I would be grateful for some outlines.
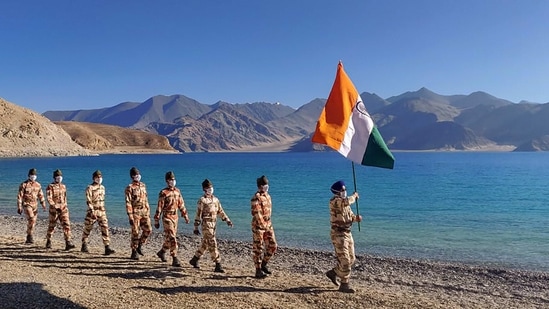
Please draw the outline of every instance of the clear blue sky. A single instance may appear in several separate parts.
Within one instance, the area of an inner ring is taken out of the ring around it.
[[[89,109],[113,106],[124,101],[141,102],[155,95],[183,94],[208,105],[221,100],[232,103],[277,102],[297,108],[317,97],[327,98],[334,79],[338,61],[342,60],[346,71],[360,92],[372,92],[384,98],[425,87],[440,94],[468,94],[475,91],[485,91],[497,97],[517,102],[524,100],[540,103],[549,102],[549,0],[316,0],[152,1],[136,0],[128,1],[23,0],[0,2],[0,97],[35,111]]]

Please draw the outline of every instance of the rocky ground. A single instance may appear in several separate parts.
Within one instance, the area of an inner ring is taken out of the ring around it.
[[[335,264],[333,253],[284,248],[280,248],[271,264],[273,274],[263,280],[255,279],[250,253],[250,244],[221,240],[219,245],[226,274],[213,273],[214,264],[207,258],[202,258],[199,271],[187,264],[198,244],[199,238],[192,235],[180,235],[180,257],[184,267],[176,268],[160,261],[155,255],[161,244],[162,236],[155,230],[144,250],[145,256],[138,261],[129,260],[129,231],[125,229],[112,229],[112,247],[117,252],[113,255],[104,257],[99,231],[95,228],[90,237],[91,253],[80,253],[81,224],[73,224],[74,239],[78,249],[65,252],[61,229],[55,231],[52,249],[45,249],[45,221],[38,222],[34,245],[25,245],[25,219],[18,216],[1,216],[0,221],[0,291],[2,308],[261,308],[549,308],[549,274],[515,270],[370,256],[358,256],[352,275],[352,284],[358,291],[354,294],[341,294],[323,273]]]

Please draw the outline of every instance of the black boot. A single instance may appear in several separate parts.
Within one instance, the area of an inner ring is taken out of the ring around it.
[[[261,269],[263,273],[264,271],[264,273],[269,275],[273,273],[267,268],[267,262],[263,261],[261,264]]]
[[[137,248],[136,250],[139,255],[143,256],[144,254],[142,252],[142,244],[140,243]]]
[[[341,292],[346,293],[355,293],[355,291],[354,289],[350,287],[349,283],[341,283],[341,284],[338,290]]]
[[[161,259],[162,262],[167,262],[167,260],[165,256],[165,252],[162,248],[161,250],[157,252],[157,256]]]
[[[131,256],[130,259],[135,260],[139,260],[139,259],[138,255],[137,250],[132,250]]]
[[[46,247],[47,249],[51,249],[52,245],[51,244],[51,240],[49,239],[47,239],[46,243]]]
[[[109,245],[106,245],[105,248],[105,255],[109,255],[115,253],[115,250],[114,250],[109,247]]]
[[[325,274],[332,282],[334,285],[339,286],[339,284],[337,280],[337,275],[333,269],[332,269],[325,273]]]
[[[34,243],[33,238],[33,236],[31,235],[27,235],[26,241],[25,244],[32,244]]]
[[[67,251],[75,248],[75,245],[70,241],[66,241],[66,245],[65,250]]]
[[[89,251],[87,244],[88,243],[83,242],[81,248],[81,252],[83,252],[88,253]]]
[[[177,267],[181,267],[181,264],[179,260],[176,256],[173,257],[172,266]]]
[[[193,257],[189,262],[189,264],[193,266],[195,268],[199,268],[197,269],[201,268],[199,266],[198,260],[199,262],[199,257],[195,256],[193,256]]]
[[[267,275],[260,269],[262,268],[256,268],[255,278],[260,279],[262,279],[266,277]]]
[[[216,263],[215,266],[214,272],[220,273],[224,273],[225,272],[222,267],[220,263]]]

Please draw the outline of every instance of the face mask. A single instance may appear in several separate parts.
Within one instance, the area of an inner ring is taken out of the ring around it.
[[[214,188],[212,187],[210,187],[206,189],[205,192],[206,194],[211,195],[213,194],[214,190]]]
[[[170,179],[172,180],[168,180],[168,186],[171,187],[175,187],[176,183],[176,180],[174,179]]]
[[[30,175],[29,178],[29,180],[34,181],[38,178],[37,177],[36,175]]]
[[[268,192],[269,188],[269,185],[264,185],[262,186],[261,187],[262,191],[264,192]]]
[[[339,194],[341,198],[346,198],[347,196],[347,191],[341,191]]]
[[[132,179],[137,182],[139,182],[141,179],[141,175],[139,174],[134,176],[133,175]]]
[[[99,178],[94,178],[94,182],[98,184],[102,184],[102,182],[103,178],[101,177],[97,177]]]
[[[61,176],[56,176],[55,179],[56,184],[57,183],[61,183],[63,179],[63,177]]]

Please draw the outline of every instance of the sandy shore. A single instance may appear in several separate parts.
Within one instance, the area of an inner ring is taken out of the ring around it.
[[[191,235],[180,235],[180,257],[184,268],[172,268],[169,263],[163,263],[154,255],[161,245],[161,236],[156,229],[144,249],[145,256],[138,261],[130,261],[129,234],[128,229],[112,229],[112,246],[117,252],[111,256],[104,256],[99,231],[95,228],[90,237],[91,253],[80,253],[81,224],[73,224],[74,239],[78,249],[65,252],[61,229],[54,233],[52,249],[45,249],[45,232],[47,223],[42,220],[38,221],[34,245],[25,245],[25,219],[18,216],[0,216],[0,291],[2,308],[305,308],[549,308],[549,274],[505,269],[486,268],[464,265],[358,255],[350,283],[358,290],[356,294],[341,294],[323,273],[334,265],[333,253],[280,248],[272,263],[273,275],[261,280],[253,279],[254,272],[250,254],[250,244],[220,240],[220,249],[226,274],[213,273],[214,264],[207,258],[201,258],[201,270],[193,269],[188,263],[200,239]]]

